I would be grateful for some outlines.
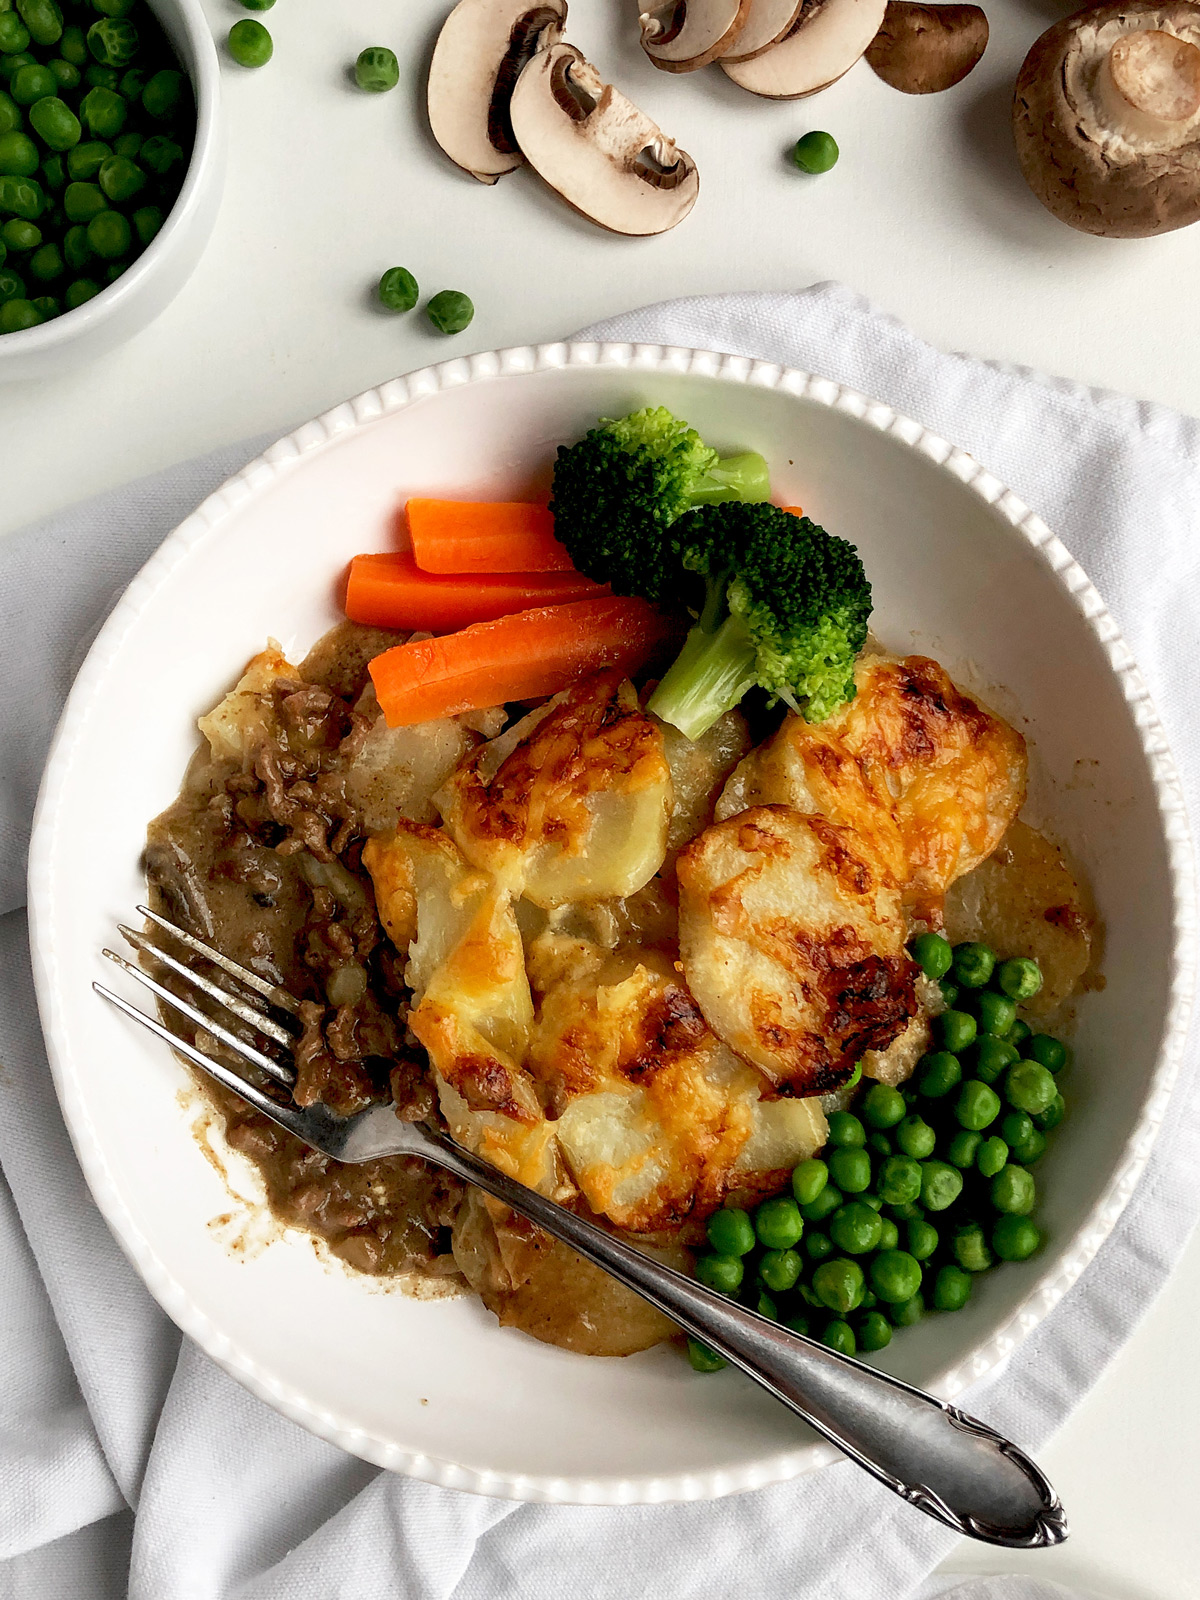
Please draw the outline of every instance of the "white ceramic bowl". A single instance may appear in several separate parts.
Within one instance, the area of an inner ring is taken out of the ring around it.
[[[738,358],[653,347],[557,345],[451,361],[358,397],[284,439],[215,494],[170,537],[129,589],[93,647],[67,705],[44,780],[32,849],[30,893],[37,986],[58,1092],[93,1195],[135,1265],[170,1316],[237,1379],[288,1416],[361,1457],[439,1484],[532,1500],[611,1503],[703,1498],[783,1480],[830,1458],[780,1407],[733,1371],[702,1379],[669,1347],[623,1360],[588,1360],[500,1329],[475,1298],[423,1304],[321,1263],[303,1237],[240,1255],[229,1248],[230,1193],[189,1132],[184,1071],[167,1052],[92,995],[91,979],[113,973],[98,951],[144,891],[138,863],[146,821],[173,798],[196,739],[194,724],[271,634],[299,653],[336,619],[336,580],[351,554],[392,545],[394,511],[409,493],[512,497],[544,474],[556,444],[647,401],[666,403],[720,447],[764,450],[778,495],[858,544],[876,591],[875,627],[887,647],[932,652],[962,679],[995,693],[1031,739],[1034,812],[1047,816],[1087,869],[1107,928],[1106,987],[1080,1003],[1069,1117],[1038,1170],[1050,1243],[1037,1259],[987,1275],[962,1314],[933,1318],[895,1340],[882,1359],[890,1370],[950,1397],[1001,1359],[1045,1316],[1090,1260],[1125,1205],[1152,1143],[1174,1075],[1192,976],[1183,932],[1193,911],[1184,811],[1164,738],[1137,671],[1089,580],[1043,524],[972,459],[890,411],[827,381]]]
[[[148,0],[192,82],[196,105],[195,139],[187,173],[177,199],[157,236],[125,272],[88,303],[29,330],[0,336],[0,380],[52,377],[101,356],[147,326],[172,300],[190,277],[212,233],[223,185],[225,151],[220,111],[220,69],[210,26],[199,0]]]

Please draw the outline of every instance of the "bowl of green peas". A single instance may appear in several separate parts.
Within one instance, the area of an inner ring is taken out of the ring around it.
[[[54,375],[112,350],[163,311],[189,278],[210,236],[220,198],[223,158],[219,111],[219,69],[212,35],[198,0],[0,0],[0,378],[23,379]]]

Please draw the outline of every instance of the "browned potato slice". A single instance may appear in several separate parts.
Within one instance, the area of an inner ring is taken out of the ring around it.
[[[995,854],[956,884],[945,901],[945,934],[951,941],[980,940],[989,944],[1001,959],[1019,955],[1032,956],[1041,966],[1045,985],[1037,997],[1021,1006],[1031,1016],[1046,1019],[1058,1010],[1080,986],[1090,964],[1097,923],[1085,891],[1068,868],[1059,849],[1040,833],[1019,820],[1014,823]]]
[[[848,828],[779,805],[752,808],[709,829],[681,853],[678,864],[681,955],[688,983],[710,1026],[737,1054],[754,1065],[785,1094],[803,1096],[826,1094],[844,1082],[865,1050],[885,1050],[917,1013],[916,966],[905,955],[906,924],[896,889],[871,850]]]

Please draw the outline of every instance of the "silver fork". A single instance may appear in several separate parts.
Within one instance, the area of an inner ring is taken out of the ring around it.
[[[443,1134],[402,1122],[388,1104],[342,1118],[320,1104],[304,1109],[280,1103],[221,1062],[181,1038],[98,982],[96,991],[206,1073],[310,1146],[342,1162],[353,1163],[395,1155],[422,1157],[501,1201],[626,1285],[789,1407],[832,1444],[907,1502],[959,1533],[987,1543],[1026,1549],[1055,1546],[1067,1538],[1066,1517],[1057,1495],[1034,1461],[985,1423],[918,1389],[780,1325],[643,1254],[626,1242],[516,1182]],[[193,970],[143,934],[122,926],[121,934],[136,950],[145,951],[286,1053],[296,1041],[296,1016],[299,1003],[287,993],[141,905],[136,909],[194,954],[204,957],[244,990],[236,993]],[[296,1079],[291,1063],[253,1045],[158,982],[141,967],[106,949],[104,954],[175,1010],[290,1090]]]

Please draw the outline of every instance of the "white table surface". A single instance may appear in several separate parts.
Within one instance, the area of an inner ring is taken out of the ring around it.
[[[1007,111],[1016,70],[1033,37],[1068,8],[1011,0],[991,6],[992,44],[976,73],[948,95],[909,99],[887,88],[862,64],[816,100],[772,105],[739,92],[716,70],[679,78],[654,71],[636,47],[633,0],[574,0],[570,37],[697,158],[704,185],[695,214],[674,233],[650,242],[612,238],[574,215],[526,172],[486,190],[447,164],[427,136],[419,91],[429,47],[449,0],[283,0],[265,19],[277,41],[273,62],[258,74],[225,67],[230,173],[216,234],[194,278],[160,320],[118,352],[69,377],[0,386],[0,534],[82,497],[244,436],[287,427],[395,374],[457,353],[559,337],[602,316],[680,294],[747,288],[786,289],[833,277],[855,287],[935,343],[1117,389],[1200,415],[1200,226],[1154,241],[1102,241],[1076,234],[1051,219],[1027,192],[1012,153]],[[1074,1535],[1063,1549],[1022,1559],[962,1545],[948,1571],[1033,1571],[1117,1600],[1189,1600],[1200,1595],[1200,1379],[1189,1349],[1200,1318],[1200,1242],[1195,1242],[1174,1280],[1126,1351],[1042,1456],[1069,1510]],[[407,265],[427,294],[448,286],[469,292],[478,311],[469,332],[451,341],[432,332],[419,314],[397,319],[373,308],[370,289],[386,266]],[[365,44],[390,43],[403,60],[400,89],[374,98],[352,88],[345,67]],[[786,155],[798,134],[822,126],[835,134],[844,153],[834,172],[813,180],[792,169]],[[245,12],[229,0],[204,0],[216,32]]]

